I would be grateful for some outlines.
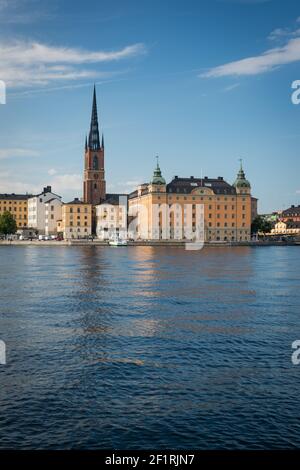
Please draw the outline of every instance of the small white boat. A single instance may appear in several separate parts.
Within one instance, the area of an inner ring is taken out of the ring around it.
[[[112,246],[127,246],[127,240],[119,238],[117,235],[116,237],[115,237],[111,240],[109,240],[109,245]]]

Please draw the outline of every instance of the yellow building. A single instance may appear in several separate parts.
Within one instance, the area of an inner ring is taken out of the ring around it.
[[[25,194],[26,195],[20,194],[0,194],[0,215],[7,211],[11,213],[16,221],[17,227],[18,229],[28,227],[28,199],[33,196]]]
[[[57,232],[62,233],[64,239],[71,239],[86,238],[92,234],[92,205],[83,202],[76,198],[74,200],[68,203],[62,205],[62,220],[57,220]]]
[[[289,221],[283,222],[285,221],[280,221],[274,225],[276,226],[271,230],[271,234],[274,235],[300,235],[300,222],[298,221]]]
[[[202,226],[203,237],[205,242],[225,241],[249,241],[251,237],[251,187],[246,178],[241,164],[237,177],[233,185],[228,184],[222,177],[211,179],[207,177],[201,178],[181,178],[176,175],[168,185],[162,175],[158,163],[150,184],[141,184],[137,190],[129,195],[129,216],[134,218],[129,227],[129,233],[135,232],[133,238],[148,239],[167,239],[190,240],[198,239],[199,226]]]

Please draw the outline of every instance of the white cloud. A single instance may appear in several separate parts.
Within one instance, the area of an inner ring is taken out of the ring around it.
[[[268,37],[269,40],[274,41],[282,39],[289,37],[296,37],[300,35],[300,29],[292,30],[288,28],[278,28],[274,30],[273,30]]]
[[[237,83],[230,85],[224,88],[223,91],[223,92],[227,93],[225,92],[229,92],[240,86],[240,83]]]
[[[255,75],[271,71],[280,66],[300,61],[300,38],[295,38],[289,40],[285,46],[271,49],[266,51],[260,55],[243,59],[241,60],[230,62],[226,64],[212,68],[207,72],[200,75],[202,77],[214,77]]]
[[[57,172],[54,168],[52,168],[48,170],[48,174],[51,176],[55,175]]]
[[[16,42],[0,42],[0,76],[10,87],[40,85],[46,85],[52,82],[70,81],[80,79],[104,77],[111,77],[111,72],[105,72],[90,68],[91,65],[102,63],[109,63],[136,56],[145,53],[145,46],[141,44],[130,45],[118,50],[112,51],[89,51],[83,49],[49,45],[35,42],[14,41]],[[82,69],[82,65],[88,66]]]
[[[112,183],[108,183],[107,187],[107,191],[109,192],[120,193],[129,193],[137,189],[137,186],[141,184],[142,178],[139,179],[122,182]]]
[[[44,10],[45,5],[41,5],[41,2],[38,3],[38,0],[0,0],[0,23],[5,25],[10,24],[29,24],[42,19],[48,18],[52,18],[52,16]],[[49,5],[47,5],[47,9],[49,9]]]
[[[55,193],[62,193],[78,192],[81,194],[83,186],[83,184],[82,175],[78,174],[65,174],[61,175],[54,175],[49,184],[51,185]]]
[[[20,157],[36,157],[40,154],[36,151],[31,149],[17,148],[6,148],[4,149],[0,149],[0,159],[6,159]]]
[[[41,187],[31,183],[28,183],[14,179],[14,175],[7,172],[3,172],[5,173],[0,173],[0,193],[6,193],[11,194],[9,193],[23,194],[27,193],[31,194],[35,194],[40,193]]]

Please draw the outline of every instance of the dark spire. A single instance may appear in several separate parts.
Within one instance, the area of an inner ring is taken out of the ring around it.
[[[102,139],[101,146],[104,150],[104,136],[102,133]]]
[[[99,131],[98,122],[97,107],[96,92],[96,88],[94,84],[93,101],[92,112],[90,129],[88,145],[89,149],[95,150],[99,150],[100,148],[100,142]]]
[[[87,137],[86,135],[85,142],[85,151],[87,151],[88,147],[87,141]]]

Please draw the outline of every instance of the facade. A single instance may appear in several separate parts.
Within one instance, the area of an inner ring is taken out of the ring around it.
[[[251,187],[241,166],[235,181],[232,186],[221,177],[213,179],[207,177],[201,178],[183,178],[175,176],[171,182],[167,184],[161,173],[158,163],[150,184],[140,185],[137,190],[129,195],[129,214],[134,220],[133,226],[138,238],[145,239],[163,239],[194,240],[197,234],[199,218],[203,208],[203,232],[205,242],[225,241],[249,241],[251,237],[252,206],[251,201]]]
[[[258,215],[258,199],[254,197],[251,197],[251,221],[253,221]]]
[[[83,201],[88,204],[96,205],[105,200],[106,192],[106,186],[104,168],[104,140],[103,135],[102,135],[101,145],[100,140],[97,111],[96,91],[94,86],[93,104],[89,136],[85,143],[84,173],[83,194]]]
[[[58,233],[62,233],[64,239],[73,239],[86,238],[92,234],[92,205],[83,202],[76,198],[74,200],[68,203],[62,205],[62,219],[57,221],[57,229]]]
[[[0,194],[0,215],[7,211],[11,213],[16,221],[17,227],[19,229],[23,228],[28,226],[28,199],[32,196],[27,194],[16,194]]]
[[[271,234],[274,235],[300,235],[300,221],[291,221],[283,222],[285,221],[280,221],[275,224],[275,228],[271,230]]]
[[[46,186],[48,187],[44,187],[43,192],[28,199],[28,226],[36,230],[40,234],[46,234],[46,219],[48,219],[48,214],[46,214],[46,209],[48,212],[49,207],[45,205],[51,200],[53,206],[53,200],[55,199],[61,202],[61,197],[52,192],[51,186]]]
[[[128,195],[124,194],[107,194],[104,202],[96,206],[96,237],[102,240],[107,240],[117,235],[121,238],[127,238],[127,224],[128,220],[127,216],[128,200]]]
[[[51,199],[45,203],[45,235],[56,235],[57,233],[57,221],[62,219],[62,206],[63,204],[61,200],[56,198],[53,198]]]
[[[280,221],[286,222],[291,221],[296,222],[300,222],[300,205],[296,206],[292,205],[291,207],[285,210],[283,210],[280,216]]]

